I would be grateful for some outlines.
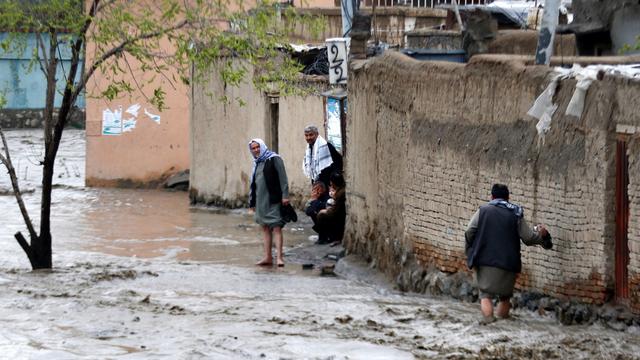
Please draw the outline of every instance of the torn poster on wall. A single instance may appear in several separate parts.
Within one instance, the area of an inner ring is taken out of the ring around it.
[[[339,99],[328,97],[326,104],[326,130],[327,140],[335,147],[338,152],[342,153],[342,142],[341,119],[341,100]]]
[[[103,110],[102,129],[102,135],[120,135],[126,132],[131,132],[136,126],[138,119],[139,111],[142,107],[138,104],[133,104],[124,111],[126,117],[124,120],[122,106],[118,106],[118,109],[114,110],[108,109]],[[144,113],[148,118],[158,124],[160,124],[161,116],[149,112],[145,107]]]
[[[122,132],[122,127],[121,114],[117,111],[114,112],[109,109],[103,110],[102,129],[102,135],[120,135]]]

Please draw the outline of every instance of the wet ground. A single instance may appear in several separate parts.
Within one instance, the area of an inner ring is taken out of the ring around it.
[[[252,265],[260,256],[261,244],[259,230],[245,211],[224,212],[189,208],[187,194],[174,192],[84,188],[84,132],[67,131],[60,154],[53,209],[54,271],[32,272],[12,233],[25,230],[13,196],[0,195],[0,357],[10,359],[138,359],[155,358],[182,359],[403,359],[421,358],[462,359],[640,359],[640,329],[632,327],[620,333],[599,325],[565,327],[558,324],[554,318],[517,310],[513,318],[482,327],[478,323],[478,304],[394,292],[374,271],[354,260],[341,264],[339,277],[322,277],[315,271],[304,270],[291,255],[285,268],[258,268]],[[38,210],[39,184],[38,151],[39,131],[12,131],[7,133],[11,144],[19,174],[29,192],[24,196],[31,210]],[[287,249],[310,246],[308,221],[285,229]],[[8,178],[0,172],[0,194],[8,193]]]

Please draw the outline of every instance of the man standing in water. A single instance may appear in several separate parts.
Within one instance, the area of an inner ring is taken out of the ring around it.
[[[539,225],[532,231],[524,218],[522,208],[509,202],[509,191],[506,185],[494,184],[491,190],[491,201],[480,207],[473,216],[465,232],[467,263],[469,267],[475,269],[476,278],[481,304],[482,317],[481,324],[487,324],[495,321],[493,305],[493,299],[498,297],[499,301],[496,312],[499,318],[508,318],[510,309],[510,299],[513,293],[516,277],[521,270],[520,238],[527,246],[539,244],[546,249],[552,249],[551,235],[543,225]]]
[[[279,155],[269,150],[262,139],[252,139],[249,143],[249,150],[254,159],[249,198],[249,207],[255,210],[255,222],[262,226],[264,245],[264,258],[255,265],[268,266],[273,264],[272,253],[272,240],[275,240],[277,256],[276,261],[278,266],[284,266],[283,251],[283,240],[282,229],[285,224],[281,211],[281,206],[289,204],[288,182],[284,164]]]

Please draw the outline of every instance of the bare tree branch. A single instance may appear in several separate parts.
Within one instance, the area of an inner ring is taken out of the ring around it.
[[[94,0],[89,11],[89,16],[85,22],[81,32],[80,31],[81,36],[77,38],[72,48],[72,58],[71,63],[76,65],[79,61],[79,59],[82,48],[85,47],[86,34],[94,18],[102,7],[100,7],[101,1],[99,0]],[[63,96],[63,100],[67,97],[69,98],[70,104],[74,104],[81,91],[85,84],[79,84],[72,92],[72,88],[68,85],[73,85],[73,81],[75,80],[75,71],[71,78],[72,84],[68,83]],[[81,66],[81,79],[85,79],[85,67]],[[107,6],[114,1],[109,1],[104,3],[104,6]],[[61,127],[65,127],[63,123]]]
[[[48,149],[53,139],[53,133],[52,131],[54,122],[53,119],[53,108],[56,90],[56,81],[55,77],[57,72],[57,61],[56,52],[58,39],[57,34],[55,29],[50,29],[49,34],[50,37],[49,42],[49,56],[47,66],[47,88],[45,102],[45,109],[43,115],[43,124],[44,132],[45,152]]]
[[[49,62],[48,61],[44,44],[44,42],[42,38],[42,34],[40,32],[36,32],[36,38],[38,43],[39,49],[38,51],[42,53],[42,58],[41,60],[39,55],[38,59],[38,63],[40,68],[46,77],[47,77],[47,71],[44,66],[43,64],[47,64]]]
[[[171,79],[169,79],[165,73],[166,72],[160,71],[160,75],[166,79],[173,89],[174,90],[176,90],[176,87],[174,83]],[[155,66],[158,67],[160,66],[157,63],[155,58],[152,58],[152,60]]]
[[[30,218],[22,197],[21,191],[19,187],[18,180],[11,159],[9,149],[4,133],[0,127],[0,135],[5,151],[5,155],[0,153],[0,161],[4,164],[8,171],[11,181],[14,193],[24,220],[29,232],[31,239],[38,238],[33,225],[33,224]]]
[[[14,234],[14,236],[18,243],[25,252],[26,253],[29,260],[33,267],[35,263],[36,264],[38,263],[37,256],[35,252],[24,237],[21,232],[18,232]]]
[[[60,44],[61,43],[57,42],[56,50],[59,58],[60,60],[60,64],[62,69],[62,73],[65,81],[65,84],[69,84],[69,79],[67,78],[67,74],[64,65],[64,60],[62,57],[62,53],[60,49]]]
[[[124,56],[124,61],[127,66],[135,84],[137,88],[140,93],[144,97],[146,101],[150,102],[150,100],[143,90],[139,83],[129,62],[126,56]]]

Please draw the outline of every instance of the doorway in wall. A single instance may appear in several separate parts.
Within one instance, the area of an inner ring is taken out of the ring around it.
[[[341,88],[336,88],[323,93],[324,99],[323,98],[324,106],[325,126],[326,140],[332,144],[338,152],[344,156],[346,155],[346,130],[347,102],[346,91]]]
[[[619,302],[626,302],[629,297],[629,290],[628,269],[629,259],[628,236],[629,210],[628,185],[629,183],[629,170],[627,150],[629,136],[624,134],[618,134],[617,138],[616,157],[616,187],[615,191],[616,213],[615,254],[615,299]]]
[[[265,118],[266,122],[265,126],[266,132],[265,140],[269,148],[273,151],[277,153],[279,152],[279,98],[276,96],[268,96],[268,104],[267,108],[268,113]]]

